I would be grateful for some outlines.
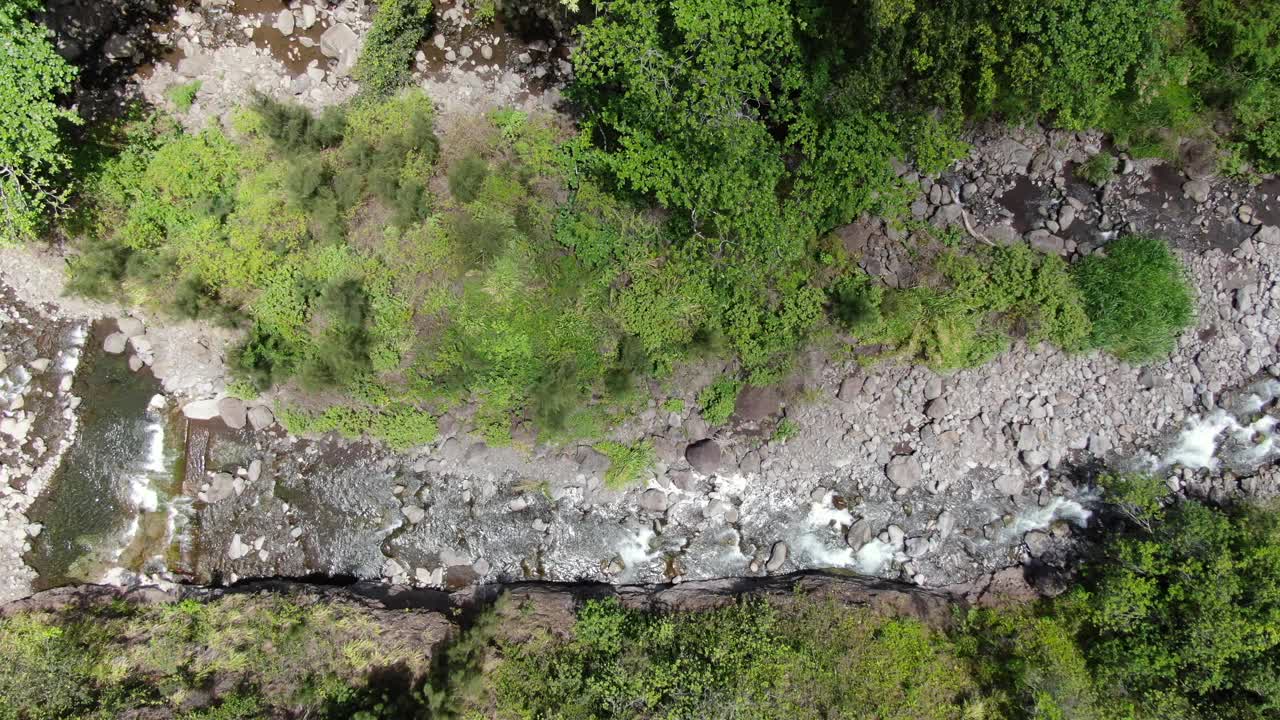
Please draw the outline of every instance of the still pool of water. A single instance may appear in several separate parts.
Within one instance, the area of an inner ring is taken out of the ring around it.
[[[171,541],[184,526],[190,510],[180,495],[182,440],[180,420],[166,407],[157,380],[147,371],[135,373],[128,368],[126,357],[87,349],[72,389],[83,400],[79,414],[80,431],[45,492],[32,507],[28,517],[44,526],[25,561],[39,573],[38,590],[78,582],[110,582],[135,573],[153,573],[166,569]],[[100,348],[103,336],[115,328],[98,324],[86,348]]]

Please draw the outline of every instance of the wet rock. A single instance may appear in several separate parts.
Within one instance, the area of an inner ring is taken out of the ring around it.
[[[124,333],[116,332],[107,336],[103,343],[103,351],[110,354],[120,354],[124,352],[128,338]]]
[[[1210,187],[1209,183],[1203,180],[1192,180],[1183,184],[1182,189],[1184,197],[1188,198],[1197,203],[1205,203],[1209,199],[1210,191]]]
[[[1020,455],[1022,462],[1027,469],[1033,471],[1037,470],[1045,466],[1048,462],[1049,458],[1046,453],[1038,449],[1022,451]]]
[[[888,478],[896,487],[909,489],[917,486],[923,478],[923,470],[919,461],[912,455],[900,455],[891,459],[885,468],[885,473]]]
[[[917,559],[922,557],[932,549],[932,544],[925,536],[909,538],[905,540],[905,551],[910,558]]]
[[[860,518],[852,524],[846,534],[846,541],[849,546],[855,549],[859,549],[867,543],[871,541],[874,536],[874,530],[869,521],[865,518]]]
[[[1025,534],[1023,538],[1024,542],[1027,546],[1031,556],[1036,557],[1044,556],[1052,547],[1052,539],[1049,534],[1041,531],[1030,531]]]
[[[37,358],[29,363],[28,366],[34,374],[39,374],[48,370],[51,365],[51,360],[48,358]],[[8,364],[7,360],[4,355],[0,352],[0,369],[6,368]]]
[[[257,405],[250,409],[247,414],[247,419],[250,426],[256,431],[260,431],[269,427],[273,424],[275,419],[272,411],[269,407],[262,405]]]
[[[661,490],[655,488],[646,490],[642,492],[639,498],[639,505],[641,509],[650,512],[659,513],[667,511],[668,503],[667,495]]]
[[[228,397],[218,401],[217,407],[219,416],[226,426],[233,429],[240,429],[244,427],[247,421],[247,412],[246,407],[243,401],[237,398]]]
[[[720,467],[722,460],[722,451],[720,447],[714,440],[704,439],[689,445],[686,449],[685,456],[690,465],[697,471],[707,475],[714,474]]]
[[[789,551],[789,547],[785,542],[779,541],[772,546],[770,556],[766,564],[765,569],[769,572],[778,572],[783,566],[787,559]]]
[[[183,414],[187,419],[201,421],[210,420],[219,415],[219,401],[211,399],[191,402],[185,405],[182,410]]]
[[[483,59],[487,61],[493,59],[493,51],[491,47],[486,44],[481,45],[479,50],[481,55]]]
[[[1180,160],[1183,172],[1194,181],[1212,177],[1216,174],[1219,163],[1216,150],[1213,143],[1203,140],[1193,140],[1183,145],[1180,152]]]
[[[775,414],[780,410],[781,398],[776,388],[770,387],[759,387],[748,385],[741,390],[735,402],[735,414],[742,420],[748,422],[757,422],[765,419]]]

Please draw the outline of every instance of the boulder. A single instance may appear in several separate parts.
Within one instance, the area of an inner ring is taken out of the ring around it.
[[[416,505],[407,505],[402,508],[402,512],[406,520],[411,524],[416,524],[422,521],[425,517],[425,509]]]
[[[236,560],[246,556],[251,550],[251,546],[244,544],[239,534],[234,534],[229,545],[227,555],[230,560]]]
[[[185,405],[182,410],[183,414],[187,419],[201,421],[210,420],[219,415],[219,401],[209,399],[191,402]]]
[[[948,411],[948,404],[945,398],[936,398],[929,401],[925,408],[925,415],[930,418],[935,420],[939,420],[945,417]]]
[[[779,541],[774,544],[771,550],[770,556],[766,564],[766,570],[769,572],[776,572],[780,570],[786,562],[789,551],[789,547],[785,542]]]
[[[133,317],[122,317],[117,320],[118,329],[120,334],[122,334],[127,338],[144,334],[144,327],[142,321]]]
[[[777,413],[781,406],[781,397],[776,388],[747,385],[740,391],[735,403],[735,414],[742,420],[748,422],[757,422],[765,419]]]
[[[663,491],[656,489],[646,489],[639,497],[639,504],[642,509],[649,512],[661,513],[666,511],[668,506],[668,501],[667,496]]]
[[[1065,242],[1063,238],[1054,235],[1047,230],[1040,229],[1031,231],[1024,236],[1033,249],[1051,255],[1062,255],[1065,251]]]
[[[338,59],[354,54],[358,43],[358,37],[351,27],[343,23],[338,23],[327,29],[322,35],[320,41],[321,52],[328,57]]]
[[[1191,199],[1197,203],[1204,203],[1209,199],[1210,189],[1209,183],[1204,180],[1192,180],[1183,184],[1182,189],[1185,197]]]
[[[1022,492],[1025,482],[1025,478],[1017,474],[1004,474],[993,479],[992,483],[998,493],[1003,496],[1016,496]]]
[[[241,429],[246,425],[247,419],[247,412],[246,407],[243,401],[237,398],[228,397],[218,401],[217,407],[219,416],[227,427],[234,429]]]
[[[855,549],[859,549],[867,543],[870,542],[874,535],[874,531],[869,521],[865,518],[860,518],[852,524],[846,534],[846,541],[849,546]]]
[[[924,389],[924,398],[928,401],[934,400],[941,397],[944,388],[942,378],[933,374],[926,382]]]
[[[612,463],[608,457],[591,447],[583,445],[577,449],[576,457],[579,467],[579,472],[586,477],[602,478]]]
[[[851,402],[860,395],[865,384],[866,380],[864,375],[859,374],[849,376],[843,379],[837,394],[837,398],[843,402]]]
[[[210,503],[217,503],[229,498],[235,493],[235,478],[229,473],[220,472],[214,474],[209,483],[209,488],[206,492],[206,500]]]
[[[707,475],[714,474],[720,467],[722,460],[722,451],[720,447],[714,440],[705,439],[691,444],[686,448],[685,455],[686,459],[695,470]]]
[[[739,463],[739,471],[745,475],[753,475],[759,473],[762,467],[762,461],[759,453],[755,451],[750,451],[743,456]]]
[[[1035,557],[1039,557],[1050,551],[1052,544],[1052,540],[1050,534],[1040,531],[1030,531],[1025,534],[1023,538],[1024,542],[1027,546],[1031,556]]]
[[[251,427],[255,430],[259,431],[268,428],[273,424],[275,420],[273,411],[265,405],[257,405],[250,409],[247,414],[247,419]]]
[[[1276,226],[1261,226],[1252,238],[1257,242],[1273,245],[1280,245],[1280,227]]]
[[[103,351],[110,354],[121,354],[125,349],[128,338],[126,335],[120,332],[116,332],[107,336],[103,343]]]
[[[250,483],[256,483],[261,476],[262,468],[262,463],[261,459],[256,458],[251,461],[247,469],[246,479]]]
[[[293,14],[288,8],[280,11],[275,20],[274,27],[282,34],[286,36],[292,35],[295,29],[295,19]]]
[[[918,485],[923,477],[923,471],[920,462],[912,455],[900,455],[891,459],[885,469],[886,477],[899,488],[912,488]]]
[[[311,5],[303,5],[301,9],[301,18],[297,26],[304,30],[308,30],[315,25],[317,18],[317,12],[315,7]]]

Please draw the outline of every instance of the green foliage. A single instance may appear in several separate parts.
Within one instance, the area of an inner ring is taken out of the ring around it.
[[[450,193],[463,203],[469,203],[475,200],[480,191],[488,172],[488,165],[484,158],[476,154],[468,154],[460,159],[450,168],[448,176]]]
[[[190,82],[173,85],[166,91],[166,95],[175,106],[179,112],[186,112],[191,108],[198,93],[202,86],[202,81],[198,80],[194,80]]]
[[[741,381],[733,377],[725,375],[718,378],[700,392],[697,399],[703,419],[712,427],[722,425],[728,421],[734,411],[738,395],[743,385]]]
[[[1175,346],[1178,335],[1193,323],[1194,317],[1193,293],[1181,263],[1164,242],[1150,237],[1125,236],[1105,246],[1105,256],[1090,255],[1075,266],[1073,274],[1083,296],[1085,307],[1092,325],[1089,343],[1127,362],[1142,364],[1169,355]]]
[[[372,98],[384,98],[394,93],[408,82],[415,53],[432,26],[433,3],[429,0],[382,0],[378,4],[372,25],[365,37],[363,49],[353,73],[354,78],[361,83],[361,91],[364,96]]]
[[[289,153],[333,147],[341,141],[345,132],[346,115],[341,107],[328,107],[318,118],[303,106],[293,103],[281,102],[261,93],[254,93],[250,107],[258,119],[256,129],[274,142],[281,151]]]
[[[972,677],[943,637],[915,620],[878,618],[868,611],[809,600],[783,611],[761,603],[745,603],[703,613],[661,614],[624,610],[615,602],[590,601],[579,613],[572,639],[564,643],[531,643],[503,646],[505,656],[494,682],[499,712],[516,717],[603,718],[660,717],[730,717],[814,719],[827,717],[928,718],[961,718],[964,694],[973,689]]]
[[[71,89],[77,71],[55,51],[47,30],[29,18],[44,5],[37,0],[10,0],[0,5],[0,104],[0,243],[12,243],[35,238],[44,226],[47,211],[61,204],[67,193],[58,186],[61,175],[71,167],[62,129],[81,121],[73,111],[60,107],[59,98]]]
[[[641,441],[631,445],[627,445],[612,441],[607,441],[596,444],[595,448],[610,459],[611,463],[604,477],[605,486],[613,490],[623,490],[641,480],[644,474],[651,470],[656,460],[655,449],[650,441]]]
[[[681,398],[668,398],[659,405],[665,412],[678,414],[684,412],[685,408],[685,401]]]
[[[772,441],[780,443],[785,443],[799,434],[800,430],[800,425],[790,418],[784,418],[777,425],[772,436]]]
[[[1062,259],[1035,252],[1023,244],[977,250],[975,255],[961,255],[949,250],[939,256],[936,267],[946,285],[937,289],[925,286],[903,289],[882,289],[866,277],[855,276],[836,283],[832,314],[863,343],[887,345],[892,351],[942,370],[978,366],[1003,350],[1014,332],[1023,333],[1030,343],[1047,340],[1069,351],[1084,350],[1091,330],[1082,297]]]
[[[1076,175],[1082,178],[1091,184],[1100,187],[1113,179],[1117,164],[1116,158],[1107,152],[1101,152],[1092,156],[1085,162],[1076,168]]]
[[[1088,567],[1082,586],[1063,601],[1062,615],[1082,619],[1080,646],[1084,648],[1104,691],[1116,707],[1140,718],[1191,717],[1266,718],[1280,701],[1276,661],[1280,654],[1280,591],[1280,526],[1274,513],[1261,508],[1214,509],[1189,499],[1150,513],[1151,522],[1128,525],[1106,542],[1104,560]]]

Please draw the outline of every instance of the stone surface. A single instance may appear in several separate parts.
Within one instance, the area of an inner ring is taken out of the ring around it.
[[[719,445],[713,440],[705,439],[688,445],[685,452],[686,459],[695,470],[704,474],[713,474],[720,469],[722,461],[722,451]]]
[[[885,468],[885,475],[896,487],[909,489],[917,486],[923,478],[923,470],[919,461],[914,456],[900,455],[891,459]]]
[[[219,400],[217,405],[218,413],[221,419],[226,426],[233,429],[240,429],[246,426],[247,418],[247,410],[244,402],[237,398],[228,397]]]

